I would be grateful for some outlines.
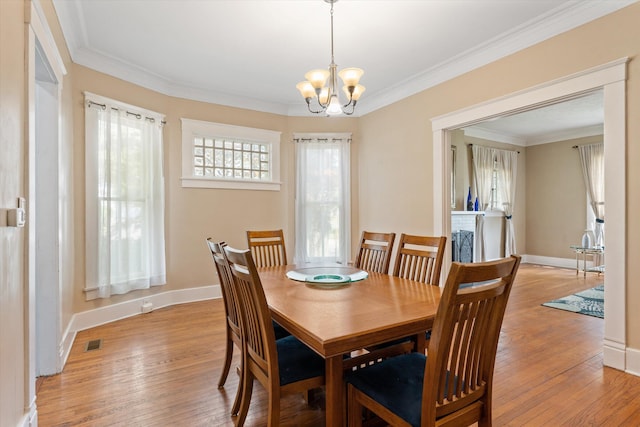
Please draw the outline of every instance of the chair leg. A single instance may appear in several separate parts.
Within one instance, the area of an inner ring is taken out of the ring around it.
[[[270,384],[270,390],[268,390],[268,427],[278,427],[280,424],[280,395],[279,384]]]
[[[241,359],[241,364],[238,370],[239,379],[238,386],[231,413],[233,416],[237,415],[239,410],[244,390],[243,374],[244,370],[244,361],[245,360]]]
[[[362,427],[362,418],[363,408],[357,398],[355,388],[349,383],[347,394],[347,407],[348,427]]]
[[[226,348],[225,353],[225,360],[223,368],[218,384],[218,388],[222,388],[224,385],[228,376],[232,360],[233,352],[233,347],[234,345],[227,332]]]
[[[254,379],[252,374],[247,369],[243,369],[242,382],[241,396],[241,400],[240,407],[237,417],[235,421],[235,425],[239,427],[243,426],[247,416],[251,398],[253,389],[253,383]]]

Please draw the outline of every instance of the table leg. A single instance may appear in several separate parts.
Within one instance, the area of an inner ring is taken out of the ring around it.
[[[579,253],[576,249],[576,277],[579,273]]]
[[[326,422],[326,427],[339,427],[344,425],[345,418],[345,401],[346,397],[344,393],[343,378],[342,356],[340,355],[325,359],[325,370]]]
[[[587,270],[586,269],[587,257],[587,253],[585,250],[583,253],[583,270],[584,278],[586,278],[586,274]]]

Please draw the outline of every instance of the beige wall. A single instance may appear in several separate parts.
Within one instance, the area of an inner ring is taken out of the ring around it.
[[[84,191],[82,90],[86,90],[166,114],[168,122],[165,131],[168,215],[167,222],[169,283],[165,289],[176,289],[213,283],[215,279],[203,242],[205,237],[225,238],[233,245],[243,245],[243,231],[249,227],[282,226],[293,244],[293,150],[290,141],[292,132],[349,131],[354,133],[353,160],[353,233],[356,237],[362,229],[431,234],[433,230],[433,187],[440,184],[433,176],[431,118],[628,56],[627,117],[627,183],[627,240],[632,243],[640,232],[640,224],[632,219],[640,207],[636,182],[640,182],[640,167],[632,160],[640,157],[640,83],[640,63],[636,58],[640,53],[640,4],[636,3],[620,11],[429,89],[358,119],[292,118],[171,98],[69,63],[66,51],[50,0],[41,1],[69,73],[64,82],[62,135],[64,155],[72,159],[73,169],[69,174],[66,226],[62,240],[66,257],[63,267],[65,282],[63,286],[63,318],[66,323],[72,313],[142,295],[116,297],[108,301],[86,303],[81,290],[84,285],[84,224],[83,217]],[[193,118],[283,131],[282,168],[283,190],[277,193],[182,189],[179,183],[179,118],[184,114]],[[14,206],[16,196],[24,194],[23,154],[26,144],[23,127],[25,117],[24,42],[24,9],[22,0],[0,0],[0,152],[0,208]],[[29,376],[25,369],[25,347],[23,253],[25,238],[24,231],[0,227],[0,425],[17,425],[29,404],[25,398],[25,384]],[[632,305],[640,296],[640,290],[634,278],[640,274],[640,247],[629,244],[627,248],[627,346],[640,349],[640,314]],[[224,222],[227,226],[214,225],[214,221]]]
[[[532,146],[527,148],[526,198],[531,214],[527,217],[526,228],[527,236],[525,254],[561,258],[569,258],[573,255],[568,246],[579,243],[586,226],[586,194],[578,152],[573,146],[602,142],[603,138],[602,135]]]
[[[29,407],[25,388],[28,375],[26,360],[26,343],[24,311],[25,295],[23,268],[26,230],[6,227],[6,208],[17,208],[17,197],[25,195],[24,166],[25,145],[24,140],[25,105],[24,28],[24,9],[22,0],[1,0],[0,5],[0,212],[0,297],[0,426],[14,426],[23,418],[25,408]]]
[[[75,162],[78,177],[84,177],[84,125],[83,92],[88,91],[167,115],[164,130],[166,206],[167,285],[144,291],[138,291],[106,299],[84,301],[84,251],[80,250],[76,258],[76,279],[74,297],[74,311],[78,312],[140,297],[148,294],[208,285],[218,282],[205,241],[208,236],[236,247],[246,247],[246,229],[284,228],[290,258],[294,252],[294,147],[292,142],[293,132],[353,132],[353,158],[357,159],[358,132],[356,118],[329,119],[325,118],[295,118],[175,98],[157,93],[78,65],[74,65],[73,97]],[[185,118],[272,130],[281,132],[281,174],[282,186],[280,191],[269,191],[181,188],[181,118]],[[84,178],[75,181],[75,214],[77,221],[76,247],[84,248]]]

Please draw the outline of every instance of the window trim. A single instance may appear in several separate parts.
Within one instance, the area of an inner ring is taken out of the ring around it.
[[[181,118],[182,128],[182,168],[181,187],[186,188],[208,188],[276,191],[281,190],[280,173],[280,146],[281,132],[212,122]],[[249,180],[233,178],[223,178],[201,177],[193,175],[193,140],[195,136],[214,137],[220,137],[250,141],[270,145],[270,166],[271,180]]]

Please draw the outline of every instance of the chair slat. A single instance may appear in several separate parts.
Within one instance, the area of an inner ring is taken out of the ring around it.
[[[255,263],[257,267],[266,267],[286,265],[287,260],[283,229],[277,230],[247,231],[247,237],[248,245]]]
[[[382,233],[363,231],[360,243],[360,248],[353,266],[367,271],[387,274],[389,270],[391,255],[395,238],[395,233]]]
[[[401,236],[394,267],[393,275],[433,285],[439,285],[441,268],[446,244],[446,236],[439,237],[408,235],[403,233]]]

